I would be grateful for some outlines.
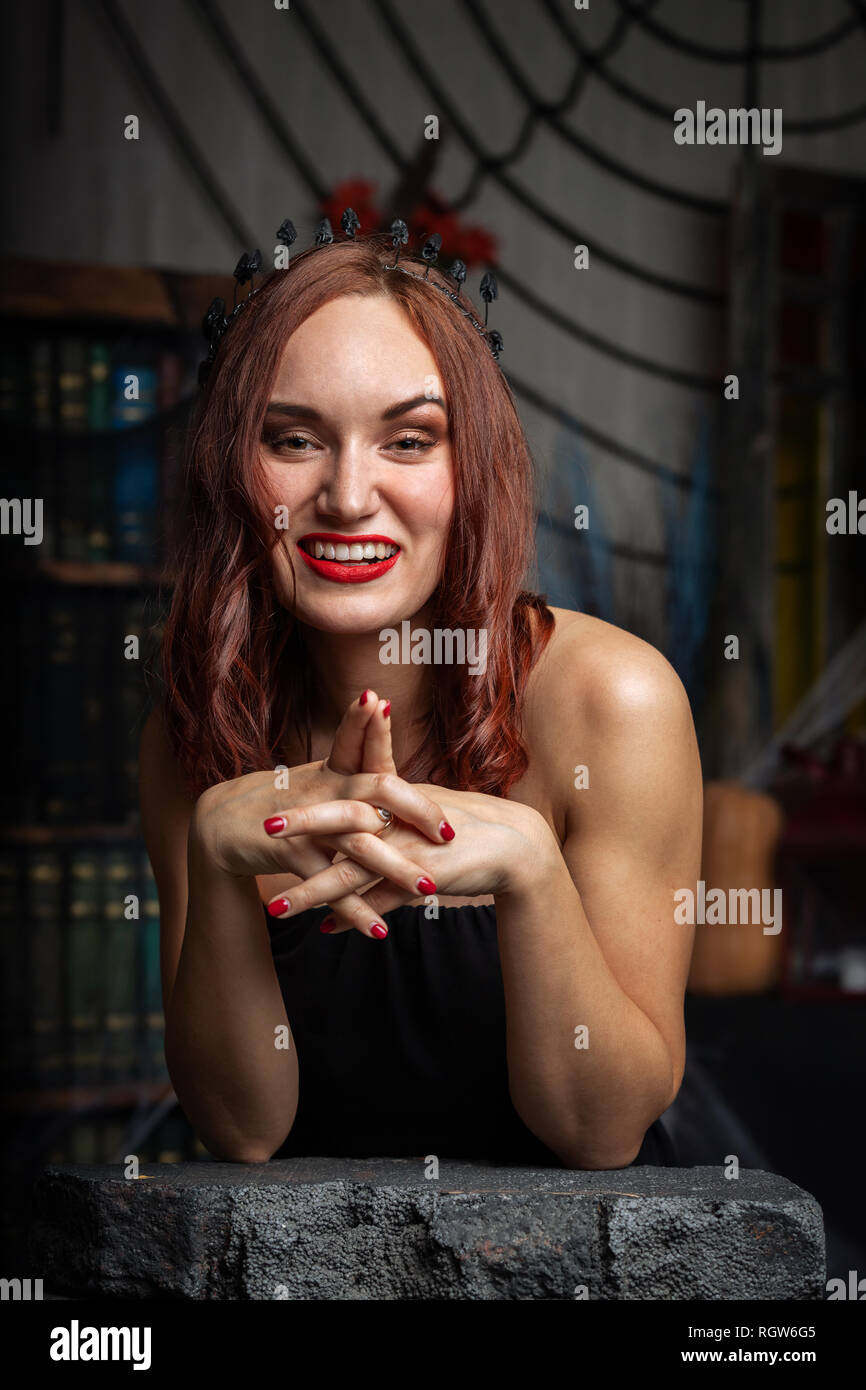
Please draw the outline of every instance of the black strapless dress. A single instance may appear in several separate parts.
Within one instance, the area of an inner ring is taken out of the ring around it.
[[[331,937],[318,929],[328,910],[319,907],[282,922],[266,915],[273,958],[298,1054],[300,1081],[299,1105],[293,1129],[274,1157],[313,1156],[376,1157],[436,1157],[562,1167],[560,1159],[523,1124],[510,1099],[507,1081],[505,1007],[494,906],[440,907],[438,920],[426,920],[423,906],[401,906],[386,915],[390,934],[384,941],[371,941],[354,930]],[[677,1167],[677,1156],[664,1124],[658,1119],[648,1130],[635,1163]]]

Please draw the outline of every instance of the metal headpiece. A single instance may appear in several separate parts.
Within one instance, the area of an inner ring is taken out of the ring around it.
[[[427,270],[423,275],[399,263],[401,247],[408,243],[408,229],[406,223],[398,219],[391,224],[390,233],[395,255],[394,263],[383,266],[387,270],[396,270],[429,284],[451,300],[484,339],[495,361],[504,349],[501,333],[487,328],[489,305],[498,295],[498,285],[493,274],[488,270],[481,280],[479,292],[485,304],[485,316],[483,326],[459,297],[467,274],[466,265],[459,259],[454,260],[448,272],[438,267],[439,274],[450,276],[456,286],[456,293],[437,280],[429,280],[430,269],[436,265],[442,245],[442,237],[436,232],[426,239],[420,251],[421,259],[427,263]],[[235,286],[231,313],[227,312],[225,301],[219,296],[214,298],[203,319],[202,328],[208,343],[208,354],[199,367],[199,384],[204,385],[225,332],[258,289],[255,285],[255,277],[263,268],[262,252],[255,250],[241,256],[234,271]],[[341,217],[341,227],[347,240],[354,240],[361,222],[352,208],[346,208]],[[317,225],[314,241],[316,248],[331,244],[335,239],[329,218],[323,217]],[[289,250],[297,238],[297,231],[290,219],[284,219],[276,233],[277,240]],[[238,288],[248,282],[249,288],[245,297],[238,302]]]

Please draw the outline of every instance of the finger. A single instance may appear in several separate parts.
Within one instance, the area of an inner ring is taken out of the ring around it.
[[[396,773],[397,769],[393,757],[391,734],[391,701],[386,699],[382,699],[377,702],[377,706],[366,727],[363,748],[362,760],[358,768],[364,772]]]
[[[279,812],[264,823],[264,827],[271,838],[280,839],[302,836],[318,837],[348,834],[355,832],[366,832],[372,835],[382,830],[382,820],[371,803],[365,801],[341,799],[335,801],[312,803]]]
[[[401,819],[414,826],[436,843],[448,842],[454,838],[454,831],[445,819],[441,806],[412,784],[405,781],[395,774],[386,772],[376,772],[371,774],[361,773],[348,779],[344,788],[348,799],[368,801],[372,806],[380,806],[390,810]]]
[[[366,730],[376,711],[379,701],[375,691],[366,689],[348,707],[336,731],[332,747],[325,761],[327,768],[341,775],[353,774],[361,769]]]
[[[363,894],[362,898],[367,910],[367,915],[372,921],[373,916],[383,920],[386,913],[417,898],[417,893],[396,888],[384,880]],[[337,919],[329,934],[337,935],[351,928]]]
[[[406,855],[383,838],[381,819],[373,806],[364,802],[338,801],[295,808],[269,820],[271,838],[281,839],[303,836],[320,849],[330,852],[327,861],[317,865],[317,869],[326,869],[337,860],[348,859],[369,870],[372,878],[385,877],[407,889],[426,895],[437,892],[429,869],[416,858]],[[305,898],[296,893],[292,895],[298,912],[310,905]]]
[[[354,832],[347,835],[333,837],[330,842],[343,856],[379,877],[388,879],[401,888],[422,895],[436,894],[437,888],[428,871],[414,858],[402,853],[382,837],[364,832]]]
[[[360,834],[347,837],[347,842],[352,842],[355,853],[371,862],[366,864],[354,859],[341,860],[330,865],[291,890],[289,906],[281,913],[280,917],[289,917],[324,904],[334,902],[361,887],[365,887],[387,874],[401,887],[416,895],[436,893],[436,886],[420,867],[393,850],[382,845],[375,837]]]
[[[355,926],[358,921],[362,920],[367,934],[374,935],[373,926],[384,927],[384,923],[357,893],[349,892],[341,898],[335,898],[331,905],[334,918],[345,930]],[[298,870],[307,879],[330,867],[330,860],[325,854],[312,848],[294,846],[294,870]],[[278,919],[290,919],[293,900],[298,892],[295,885],[275,896],[267,904],[267,913]],[[378,875],[368,875],[368,882],[375,882]]]

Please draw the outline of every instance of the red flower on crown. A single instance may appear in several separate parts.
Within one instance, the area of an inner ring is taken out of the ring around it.
[[[457,257],[469,267],[495,265],[498,257],[497,239],[481,225],[463,222],[441,195],[429,190],[413,208],[406,220],[412,245],[419,249],[421,243],[435,232],[442,237],[442,253],[440,260],[446,268]],[[390,229],[390,220],[376,200],[376,184],[364,178],[358,177],[340,181],[320,206],[318,215],[330,218],[335,234],[339,235],[340,219],[346,207],[352,207],[360,219],[361,235]]]
[[[371,181],[360,177],[343,181],[335,186],[332,192],[319,206],[319,216],[328,216],[336,235],[339,235],[340,219],[345,208],[350,207],[354,209],[361,223],[361,234],[368,233],[379,228],[384,216],[381,210],[374,202],[376,187]]]

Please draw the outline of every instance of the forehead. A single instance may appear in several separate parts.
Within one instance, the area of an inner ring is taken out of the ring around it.
[[[430,349],[399,305],[387,296],[348,295],[331,301],[310,315],[289,338],[283,350],[275,382],[274,395],[290,382],[294,399],[301,389],[329,396],[347,390],[394,401],[404,388],[407,396],[424,392],[427,377],[437,378],[437,394],[443,395],[435,361]]]

